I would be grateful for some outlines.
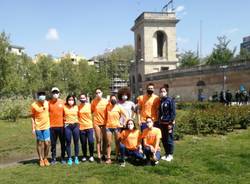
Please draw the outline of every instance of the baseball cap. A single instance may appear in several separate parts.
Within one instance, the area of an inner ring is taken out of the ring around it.
[[[57,91],[60,92],[60,91],[57,87],[53,87],[51,90],[51,92]]]

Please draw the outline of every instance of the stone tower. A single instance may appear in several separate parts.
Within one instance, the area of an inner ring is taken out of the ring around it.
[[[176,56],[176,24],[180,21],[176,17],[175,12],[143,12],[135,21],[135,23],[131,30],[134,32],[135,52],[135,60],[131,68],[130,78],[131,82],[131,86],[133,94],[137,95],[142,92],[142,84],[145,80],[145,75],[152,73],[162,72],[163,71],[175,69],[177,64],[178,60]]]

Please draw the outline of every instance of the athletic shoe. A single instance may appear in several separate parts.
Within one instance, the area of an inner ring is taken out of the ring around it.
[[[66,164],[66,162],[63,158],[61,161],[61,164]]]
[[[92,155],[89,159],[90,162],[94,162],[94,157]]]
[[[52,159],[51,164],[51,165],[55,165],[57,163],[55,159]]]
[[[43,160],[40,160],[39,163],[40,167],[44,167],[45,165]]]
[[[78,157],[77,158],[76,156],[74,161],[77,166],[79,164],[79,160]]]
[[[67,163],[70,167],[73,163],[72,160],[72,158],[69,158]]]
[[[157,165],[159,164],[159,161],[155,161],[154,164]]]
[[[107,159],[105,163],[108,164],[112,164],[112,162],[110,158],[108,159]]]
[[[46,159],[44,159],[44,162],[45,166],[49,166],[50,164],[48,160]]]
[[[173,155],[168,155],[166,159],[166,161],[171,162],[173,159]]]
[[[120,164],[121,167],[125,167],[126,165],[125,161],[121,163]]]
[[[162,160],[166,161],[167,157],[167,155],[163,155],[165,156],[161,157]]]
[[[82,160],[82,162],[85,162],[87,160],[86,157],[83,157]]]

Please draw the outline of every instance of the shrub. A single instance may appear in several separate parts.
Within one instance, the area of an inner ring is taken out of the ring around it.
[[[14,97],[16,98],[1,99],[0,102],[0,119],[5,120],[12,121],[16,122],[19,118],[24,118],[29,117],[30,111],[30,107],[32,99],[31,98],[25,99],[21,97]]]

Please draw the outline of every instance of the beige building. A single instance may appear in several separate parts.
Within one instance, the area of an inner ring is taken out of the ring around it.
[[[19,46],[15,45],[10,45],[8,48],[8,50],[9,52],[20,56],[20,55],[24,54],[24,47]]]
[[[135,52],[135,61],[132,63],[130,76],[131,76],[131,84],[133,93],[138,94],[138,91],[142,90],[141,82],[145,80],[145,75],[164,71],[176,69],[177,64],[178,60],[176,56],[176,25],[179,21],[176,17],[175,12],[143,12],[135,21],[135,23],[131,30],[134,32]]]

